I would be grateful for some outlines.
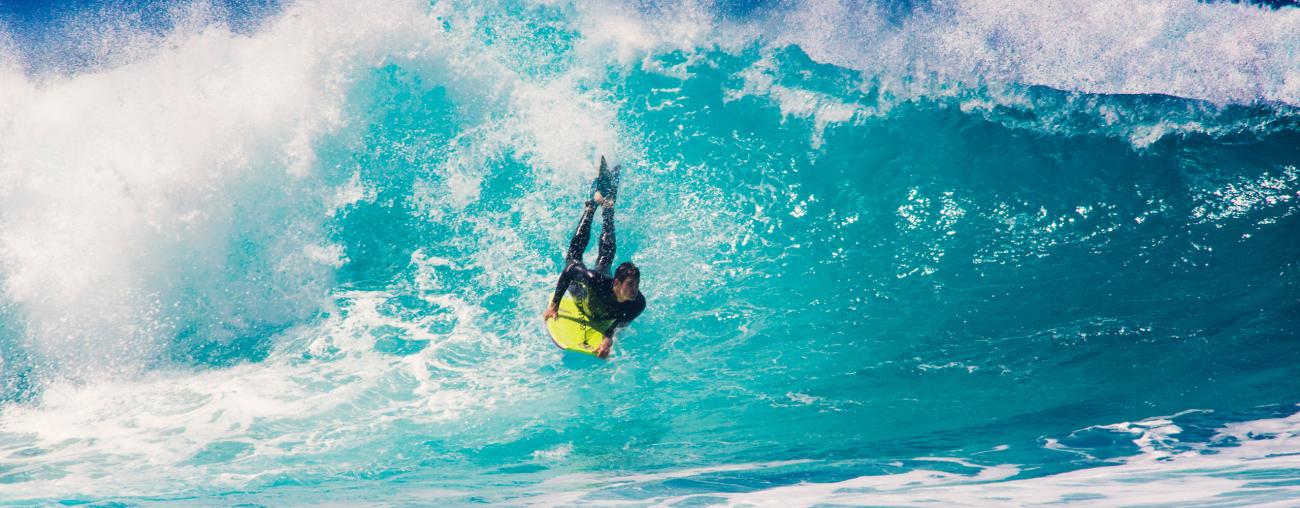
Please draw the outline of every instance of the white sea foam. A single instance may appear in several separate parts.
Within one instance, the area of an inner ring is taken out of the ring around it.
[[[0,254],[6,299],[21,306],[31,349],[69,373],[96,370],[135,371],[156,357],[168,338],[182,328],[198,326],[198,333],[218,336],[228,323],[278,324],[298,319],[318,305],[343,254],[323,243],[319,224],[330,211],[330,192],[316,179],[313,140],[341,125],[340,109],[349,75],[398,49],[423,50],[431,39],[417,2],[393,2],[389,9],[372,9],[348,2],[293,4],[254,37],[240,36],[217,24],[180,22],[162,47],[150,46],[118,66],[66,77],[30,78],[11,66],[0,70],[0,194]]]
[[[411,319],[383,314],[379,308],[394,295],[383,292],[352,292],[339,295],[339,304],[349,308],[318,325],[288,330],[268,361],[197,372],[160,369],[135,379],[95,383],[55,382],[46,387],[40,404],[7,406],[0,417],[0,431],[7,473],[30,476],[26,481],[0,484],[0,498],[12,501],[81,495],[95,497],[181,493],[199,486],[204,489],[240,488],[263,477],[329,475],[358,457],[350,451],[383,445],[385,439],[403,437],[395,429],[403,425],[430,426],[444,421],[478,417],[502,404],[522,404],[536,396],[538,387],[520,379],[530,371],[525,365],[545,343],[487,363],[456,361],[458,356],[501,341],[498,335],[479,328],[475,305],[447,295],[429,296],[432,309]],[[400,356],[376,352],[376,335],[393,333],[412,341],[428,341],[428,346],[417,354]],[[561,460],[566,452],[562,446],[543,453],[544,460]],[[438,333],[431,326],[449,318],[454,326]],[[325,469],[313,465],[314,457],[333,457]]]
[[[865,476],[839,482],[806,483],[736,494],[713,493],[699,497],[726,506],[804,506],[828,504],[910,506],[1038,506],[1050,505],[1101,506],[1158,504],[1199,505],[1290,505],[1300,493],[1300,488],[1286,481],[1273,481],[1278,475],[1300,468],[1300,413],[1287,417],[1226,424],[1206,443],[1178,443],[1176,436],[1183,431],[1167,417],[1095,427],[1102,430],[1130,435],[1141,452],[1114,466],[1096,467],[1035,478],[1011,479],[1020,469],[1012,465],[987,466],[949,458],[921,458],[917,461],[950,461],[975,469],[977,473],[961,474],[922,469],[894,475]],[[655,499],[658,506],[671,506],[690,500],[694,495]],[[1225,443],[1236,443],[1240,446],[1213,446]]]
[[[864,476],[841,481],[821,483],[808,482],[738,493],[716,492],[644,499],[654,507],[699,503],[724,506],[882,505],[895,506],[1104,506],[1149,504],[1287,506],[1300,494],[1300,488],[1276,476],[1300,468],[1300,413],[1289,417],[1228,424],[1206,443],[1182,443],[1183,448],[1174,449],[1180,429],[1165,417],[1093,428],[1132,436],[1141,453],[1123,460],[1121,465],[1090,468],[1034,478],[1014,479],[1022,470],[1016,465],[986,465],[949,457],[917,457],[914,461],[953,463],[975,471],[971,473],[956,473],[924,468],[897,474]],[[568,492],[521,499],[522,504],[538,506],[575,505],[604,505],[602,491],[617,492],[628,488],[641,493],[669,480],[707,476],[712,473],[755,471],[772,468],[806,467],[815,461],[789,461],[777,463],[743,464],[623,476],[582,475],[555,478],[545,484]],[[1210,446],[1236,441],[1240,446]],[[996,451],[1008,449],[1005,445],[992,448]]]
[[[747,86],[737,94],[765,96],[780,107],[782,112],[814,120],[813,148],[818,147],[825,127],[885,114],[901,103],[935,100],[1012,126],[1063,134],[1090,133],[1119,137],[1141,150],[1167,136],[1203,132],[1212,134],[1267,130],[1269,116],[1238,118],[1219,115],[1225,105],[1281,104],[1300,107],[1300,10],[1263,8],[1242,3],[1167,0],[1080,2],[1011,2],[976,0],[951,0],[922,4],[903,14],[887,12],[877,4],[846,0],[824,0],[785,4],[741,25],[714,21],[716,45],[735,48],[745,41],[762,46],[768,54],[743,76]],[[787,45],[796,46],[816,61],[861,71],[860,87],[873,93],[870,103],[845,103],[796,86],[774,85],[769,76],[772,53]],[[1179,112],[1164,106],[1096,100],[1092,94],[1156,94],[1210,101]],[[1035,85],[1066,92],[1062,95],[1030,93]],[[1005,109],[1033,114],[1004,115]],[[689,53],[700,48],[680,48]]]
[[[1008,82],[1049,86],[1061,90],[1111,94],[1164,94],[1222,102],[1249,103],[1268,100],[1300,106],[1300,10],[1266,8],[1240,3],[1169,0],[1066,2],[967,0],[938,1],[915,9],[911,15],[894,20],[874,6],[843,0],[803,2],[774,18],[772,28],[778,39],[796,44],[818,60],[893,78],[922,77],[931,73],[944,78],[975,82]]]

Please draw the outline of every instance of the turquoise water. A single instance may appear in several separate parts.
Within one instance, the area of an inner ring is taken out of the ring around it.
[[[1172,0],[1050,5],[992,2],[649,5],[394,1],[382,3],[299,1],[240,14],[241,4],[169,4],[159,12],[80,7],[33,21],[13,12],[0,47],[0,501],[6,504],[316,505],[321,504],[947,505],[1112,504],[1241,505],[1295,499],[1300,447],[1297,323],[1300,319],[1300,9]],[[609,362],[561,354],[547,339],[540,317],[600,154],[623,163],[618,258],[638,263],[648,310],[621,335]]]

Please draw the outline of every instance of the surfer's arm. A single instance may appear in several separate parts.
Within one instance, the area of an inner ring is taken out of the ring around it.
[[[612,348],[612,344],[616,333],[628,324],[630,322],[619,320],[613,323],[605,332],[603,341],[598,347],[596,352],[598,357],[603,358],[607,357]]]
[[[543,315],[545,320],[553,318],[556,311],[563,296],[569,285],[576,276],[582,275],[585,271],[584,267],[577,263],[570,263],[560,276],[550,304],[548,308]]]
[[[620,327],[616,321],[615,325],[610,327],[605,333],[604,338],[595,351],[597,357],[604,359],[607,358],[612,348],[613,339],[617,329]]]
[[[556,315],[559,303],[562,298],[565,291],[572,278],[569,269],[566,268],[561,274],[551,301],[547,308],[543,314],[543,320],[553,319]]]
[[[596,349],[595,353],[598,358],[604,359],[608,357],[609,353],[612,348],[612,336],[607,335]]]

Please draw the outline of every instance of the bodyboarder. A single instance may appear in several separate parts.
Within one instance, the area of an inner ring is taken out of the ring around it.
[[[609,171],[605,159],[601,156],[597,178],[592,185],[592,198],[584,203],[583,213],[572,238],[565,259],[565,267],[558,280],[555,291],[548,307],[543,313],[543,319],[547,321],[557,318],[561,301],[567,292],[573,299],[577,309],[589,323],[609,323],[608,327],[601,331],[605,338],[595,350],[595,356],[607,359],[616,332],[641,314],[645,307],[645,300],[639,289],[640,270],[630,261],[620,263],[611,275],[610,269],[615,253],[614,207],[621,165]],[[585,267],[583,256],[589,242],[593,219],[597,207],[602,208],[603,222],[596,263],[593,268]]]

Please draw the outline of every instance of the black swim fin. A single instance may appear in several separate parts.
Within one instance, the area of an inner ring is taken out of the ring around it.
[[[616,165],[609,174],[607,182],[607,190],[602,192],[602,197],[607,197],[609,201],[614,202],[616,198],[619,186],[619,182],[621,171],[621,165]]]
[[[592,185],[592,196],[599,192],[602,197],[613,201],[616,197],[619,175],[622,166],[616,166],[612,172],[608,168],[605,157],[601,156],[598,171],[598,175]]]

